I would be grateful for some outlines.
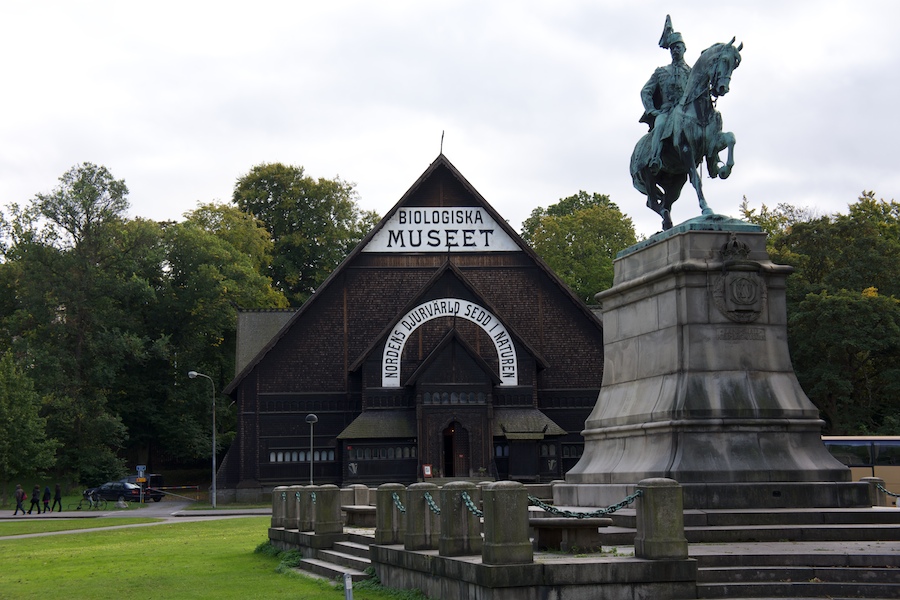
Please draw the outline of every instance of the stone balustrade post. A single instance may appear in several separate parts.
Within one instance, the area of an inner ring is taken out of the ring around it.
[[[529,537],[528,498],[528,491],[522,483],[511,481],[502,481],[489,484],[483,490],[484,536],[482,554],[482,563],[493,565],[516,564],[529,564],[533,562],[533,548]]]
[[[274,528],[283,528],[285,523],[286,502],[288,486],[276,486],[272,492],[272,511],[271,526]]]
[[[426,491],[430,494],[436,503],[439,495],[439,487],[431,483],[416,483],[408,487],[405,501],[406,515],[406,523],[404,541],[404,546],[406,550],[416,551],[421,550],[433,550],[438,548],[441,518],[431,510],[425,498]]]
[[[393,499],[393,493],[397,494],[405,508],[407,494],[405,485],[395,483],[387,483],[379,486],[376,492],[376,515],[375,544],[387,545],[402,544],[404,536],[405,518]]]
[[[891,506],[891,501],[889,496],[878,487],[879,485],[884,489],[884,479],[877,477],[863,477],[860,481],[868,483],[870,502],[872,506]]]
[[[340,490],[336,485],[320,485],[315,492],[316,496],[313,505],[314,521],[313,526],[313,530],[316,535],[334,534],[343,532],[343,525],[340,504]]]
[[[353,484],[348,486],[350,501],[348,504],[358,506],[368,506],[370,501],[369,496],[370,489],[365,484]]]
[[[285,518],[283,528],[288,529],[295,530],[299,529],[299,500],[300,493],[303,487],[299,485],[288,486],[286,493],[286,501]]]
[[[439,555],[446,556],[480,555],[482,551],[482,542],[480,522],[480,517],[474,515],[466,506],[461,495],[466,491],[476,507],[481,501],[481,491],[474,483],[461,481],[454,481],[443,486],[440,491],[440,500],[438,504],[441,511],[441,528],[439,540]]]
[[[308,486],[300,486],[298,509],[298,530],[308,532],[314,530],[314,516],[312,498],[312,493],[318,491],[319,486],[310,485]]]
[[[682,487],[676,481],[664,478],[652,478],[639,481],[638,488],[642,495],[636,500],[637,532],[635,539],[635,557],[654,560],[661,559],[688,559],[688,544],[684,534],[683,499]]]

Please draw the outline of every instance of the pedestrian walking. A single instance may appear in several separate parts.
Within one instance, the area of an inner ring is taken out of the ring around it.
[[[14,496],[16,503],[16,509],[13,516],[17,515],[19,510],[21,510],[23,515],[26,514],[23,504],[27,496],[20,484],[17,484]]]
[[[50,512],[50,506],[51,494],[49,486],[45,486],[44,491],[42,496],[42,500],[44,513]]]
[[[41,492],[39,484],[35,484],[32,492],[31,499],[31,504],[27,514],[32,514],[32,512],[36,507],[37,511],[37,514],[41,514],[40,499]]]
[[[62,505],[61,501],[62,497],[61,492],[61,487],[59,483],[55,484],[55,489],[53,503],[51,509],[51,513],[56,508],[58,504],[59,507],[57,512],[61,512]]]

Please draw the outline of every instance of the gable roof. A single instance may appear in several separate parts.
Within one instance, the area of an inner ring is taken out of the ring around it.
[[[315,292],[294,314],[271,339],[225,388],[222,394],[232,394],[240,384],[278,343],[295,323],[299,321],[320,296],[320,292],[332,285],[346,265],[355,259],[385,227],[398,210],[407,206],[414,206],[411,202],[422,187],[439,173],[444,171],[458,183],[477,207],[482,209],[489,214],[499,228],[518,245],[518,250],[526,254],[561,291],[572,300],[573,305],[602,331],[602,326],[597,318],[587,307],[512,228],[508,223],[452,164],[442,152],[377,224],[326,279]],[[538,355],[529,349],[537,360]]]

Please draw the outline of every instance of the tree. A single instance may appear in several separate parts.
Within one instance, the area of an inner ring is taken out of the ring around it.
[[[124,181],[114,179],[107,169],[85,162],[64,173],[59,184],[50,194],[38,194],[27,208],[13,207],[11,220],[3,222],[10,243],[5,252],[16,294],[2,321],[20,363],[31,374],[44,403],[48,435],[61,441],[58,464],[87,482],[117,476],[125,469],[119,453],[127,433],[115,411],[108,404],[126,364],[141,360],[151,342],[133,324],[141,320],[133,309],[144,305],[156,291],[135,274],[154,270],[146,265],[155,261],[153,228],[143,223],[126,224],[122,216],[128,205]]]
[[[610,287],[613,282],[613,260],[618,252],[636,242],[633,224],[606,195],[580,191],[575,195],[565,198],[545,209],[537,207],[523,223],[521,235],[575,293],[578,297],[590,304],[595,294]]]
[[[264,223],[274,242],[274,259],[270,272],[274,287],[283,292],[293,306],[300,306],[340,263],[378,219],[374,212],[361,212],[356,203],[357,195],[353,185],[338,178],[317,180],[305,175],[303,167],[272,163],[258,165],[237,181],[233,196],[234,203],[244,212],[251,214]]]
[[[13,478],[26,474],[40,473],[52,467],[54,463],[54,455],[57,445],[56,440],[47,438],[45,432],[45,419],[40,416],[41,400],[34,388],[33,382],[15,365],[11,351],[7,351],[0,356],[0,487],[2,499],[5,503],[8,485]]]
[[[801,385],[823,414],[831,432],[835,434],[897,434],[897,417],[900,412],[900,304],[897,299],[880,295],[873,287],[860,293],[846,290],[808,294],[792,312],[789,322],[789,336],[792,341],[792,358]]]
[[[863,192],[855,204],[850,204],[848,213],[822,216],[784,204],[771,211],[764,205],[759,213],[744,204],[741,208],[745,218],[764,227],[769,232],[768,249],[773,262],[793,265],[795,272],[787,281],[788,340],[796,374],[808,396],[821,411],[831,433],[900,433],[899,409],[900,371],[895,367],[900,359],[900,337],[897,298],[900,294],[900,203],[875,199],[874,192]]]

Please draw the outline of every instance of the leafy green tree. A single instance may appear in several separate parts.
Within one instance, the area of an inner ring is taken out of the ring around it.
[[[34,389],[33,382],[15,365],[11,351],[7,351],[0,356],[0,491],[4,503],[9,485],[14,478],[24,475],[42,472],[54,466],[57,441],[46,437],[45,429],[46,421],[40,415],[41,401],[39,395]]]
[[[179,324],[167,330],[167,342],[172,351],[165,376],[159,378],[168,385],[159,391],[161,398],[156,410],[146,418],[157,421],[153,429],[168,458],[181,461],[208,456],[211,432],[209,395],[205,389],[186,382],[186,371],[195,370],[205,373],[214,379],[217,390],[221,390],[234,375],[234,360],[236,349],[237,306],[260,308],[283,308],[289,306],[286,297],[272,286],[266,270],[271,261],[273,244],[269,235],[258,220],[231,206],[207,204],[186,215],[185,222],[166,225],[164,237],[167,291],[159,306],[166,322]],[[227,432],[216,439],[224,446],[230,437]],[[219,425],[228,425],[228,418],[219,420]]]
[[[771,211],[764,204],[759,213],[744,203],[742,210],[745,219],[761,225],[769,233],[768,248],[773,261],[794,266],[795,272],[787,281],[788,338],[796,373],[804,389],[826,419],[830,433],[900,433],[900,395],[900,371],[895,367],[900,359],[897,299],[900,294],[900,204],[892,201],[877,200],[873,192],[863,192],[857,202],[849,206],[848,213],[822,216],[784,204]]]
[[[15,306],[5,315],[4,325],[23,365],[27,367],[45,401],[48,434],[61,442],[58,458],[59,466],[91,482],[121,474],[124,465],[118,454],[127,433],[115,411],[107,404],[125,364],[141,358],[148,340],[128,324],[136,319],[129,309],[143,304],[154,291],[135,275],[135,265],[148,261],[147,242],[153,243],[152,230],[138,225],[126,227],[122,216],[128,205],[124,181],[114,179],[107,169],[86,162],[72,168],[60,178],[60,183],[50,194],[38,194],[30,206],[20,210],[13,206],[13,220],[5,222],[7,237],[11,242],[4,258],[14,265]]]
[[[900,301],[892,297],[881,296],[873,287],[861,292],[842,290],[835,292],[810,293],[792,312],[789,322],[789,335],[792,343],[792,358],[801,385],[821,411],[833,434],[877,433],[896,434],[896,420],[900,404]]]
[[[303,167],[272,163],[257,165],[237,181],[232,198],[240,210],[259,219],[270,233],[274,242],[274,259],[270,271],[274,287],[283,292],[293,306],[300,306],[342,261],[349,252],[378,220],[377,215],[371,212],[361,212],[357,205],[357,196],[354,185],[337,178],[316,180],[306,175]]]
[[[633,224],[606,195],[580,191],[575,195],[565,198],[545,209],[537,207],[523,223],[521,235],[575,293],[578,297],[590,304],[595,294],[610,287],[613,282],[613,260],[618,252],[636,242]]]

